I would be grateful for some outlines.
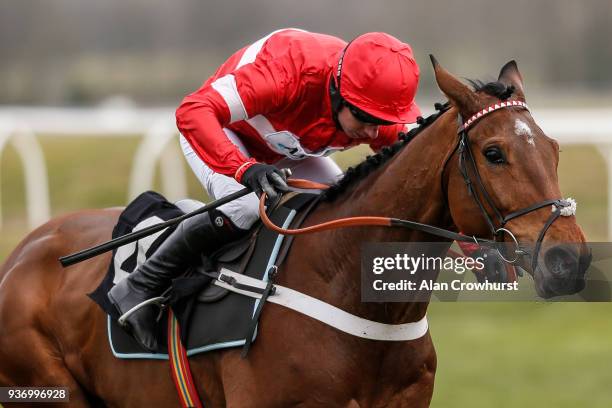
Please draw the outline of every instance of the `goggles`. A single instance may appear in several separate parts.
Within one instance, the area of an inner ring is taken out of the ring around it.
[[[352,115],[359,121],[366,124],[375,125],[393,125],[394,123],[377,118],[358,108],[352,105],[345,101],[343,101],[344,105],[348,108]]]

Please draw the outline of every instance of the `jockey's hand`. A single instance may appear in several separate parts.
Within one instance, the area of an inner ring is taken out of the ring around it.
[[[278,196],[278,192],[287,191],[286,177],[284,173],[274,166],[260,163],[256,163],[247,169],[242,176],[241,183],[246,186],[251,188],[258,196],[261,195],[262,191],[272,200]]]

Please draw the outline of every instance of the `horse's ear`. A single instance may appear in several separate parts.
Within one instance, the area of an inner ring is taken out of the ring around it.
[[[524,91],[523,84],[523,80],[518,68],[516,61],[512,60],[505,64],[502,68],[499,75],[498,81],[499,81],[507,85],[512,85],[515,89],[514,93],[519,100],[525,101]]]
[[[442,68],[434,56],[430,54],[430,58],[433,66],[437,83],[440,89],[459,110],[464,115],[470,115],[479,110],[481,105],[475,92],[446,70]]]

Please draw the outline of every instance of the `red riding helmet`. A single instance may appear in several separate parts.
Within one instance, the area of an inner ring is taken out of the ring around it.
[[[334,84],[339,91],[340,97],[354,107],[381,121],[395,123],[413,123],[421,113],[414,99],[418,87],[419,69],[409,45],[388,34],[374,32],[364,34],[351,41],[340,55],[334,79]]]

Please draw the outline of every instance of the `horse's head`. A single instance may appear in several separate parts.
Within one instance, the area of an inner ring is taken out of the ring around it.
[[[580,291],[585,286],[585,272],[590,262],[590,257],[583,233],[574,216],[575,202],[562,200],[557,173],[559,146],[556,141],[546,136],[536,123],[526,106],[522,78],[515,62],[511,61],[502,68],[497,82],[477,86],[472,90],[443,68],[432,57],[437,83],[454,108],[450,111],[458,118],[458,147],[448,161],[444,176],[451,216],[458,229],[467,235],[491,237],[508,242],[511,249],[506,258],[518,258],[519,265],[533,274],[538,295],[546,298]],[[516,256],[519,243],[523,251],[521,256]]]

